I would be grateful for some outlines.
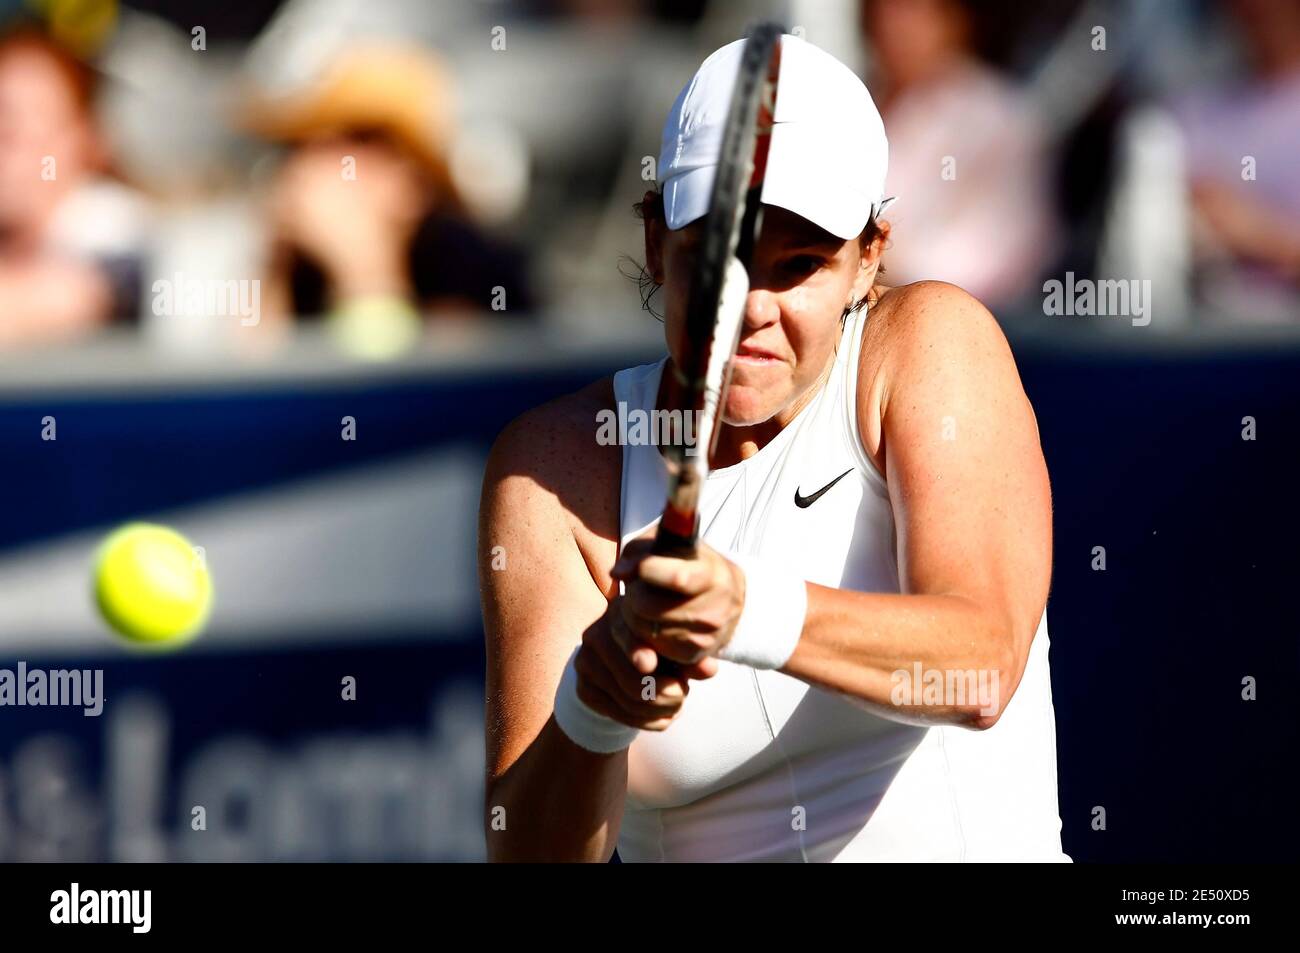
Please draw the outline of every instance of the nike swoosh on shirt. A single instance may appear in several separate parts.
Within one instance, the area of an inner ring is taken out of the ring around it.
[[[806,508],[810,506],[815,502],[845,476],[852,472],[852,467],[835,478],[823,487],[815,492],[808,496],[801,496],[799,490],[796,486],[794,501],[797,507]]]

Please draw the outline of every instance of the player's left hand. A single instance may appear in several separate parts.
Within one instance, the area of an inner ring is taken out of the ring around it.
[[[715,655],[729,642],[741,615],[745,596],[745,579],[741,569],[702,541],[698,544],[695,558],[687,559],[653,555],[654,527],[645,534],[627,544],[612,570],[612,577],[625,583],[625,595],[621,602],[625,636],[632,644],[624,647],[630,653],[647,645],[664,658],[690,665]]]

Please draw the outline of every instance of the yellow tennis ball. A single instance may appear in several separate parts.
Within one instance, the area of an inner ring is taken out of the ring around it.
[[[400,297],[372,296],[351,299],[327,316],[326,325],[340,347],[350,355],[364,360],[384,361],[396,358],[412,348],[419,342],[423,329],[420,313],[409,303]]]
[[[197,636],[207,621],[212,601],[211,578],[202,555],[180,534],[165,526],[133,522],[118,529],[108,536],[99,550],[94,571],[94,586],[96,601],[106,621],[126,638],[151,647],[171,647]]]

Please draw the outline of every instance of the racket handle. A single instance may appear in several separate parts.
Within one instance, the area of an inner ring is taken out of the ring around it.
[[[696,538],[694,532],[690,536],[675,532],[665,527],[661,522],[654,541],[653,554],[685,559],[695,558],[696,553]],[[655,676],[670,677],[679,677],[681,667],[674,661],[661,657],[655,672]]]
[[[654,673],[655,677],[679,677],[681,670],[679,664],[671,660],[662,657]]]
[[[656,555],[685,559],[694,558],[696,550],[696,539],[693,534],[689,536],[672,531],[661,524],[656,535],[652,552]]]

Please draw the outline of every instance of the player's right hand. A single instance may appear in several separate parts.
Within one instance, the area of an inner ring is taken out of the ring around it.
[[[709,656],[672,674],[655,673],[657,654],[637,639],[624,623],[620,596],[613,600],[604,616],[584,632],[582,645],[575,661],[578,696],[588,707],[621,723],[644,730],[661,731],[667,728],[678,715],[689,692],[689,680],[711,678],[718,670],[718,661]]]

